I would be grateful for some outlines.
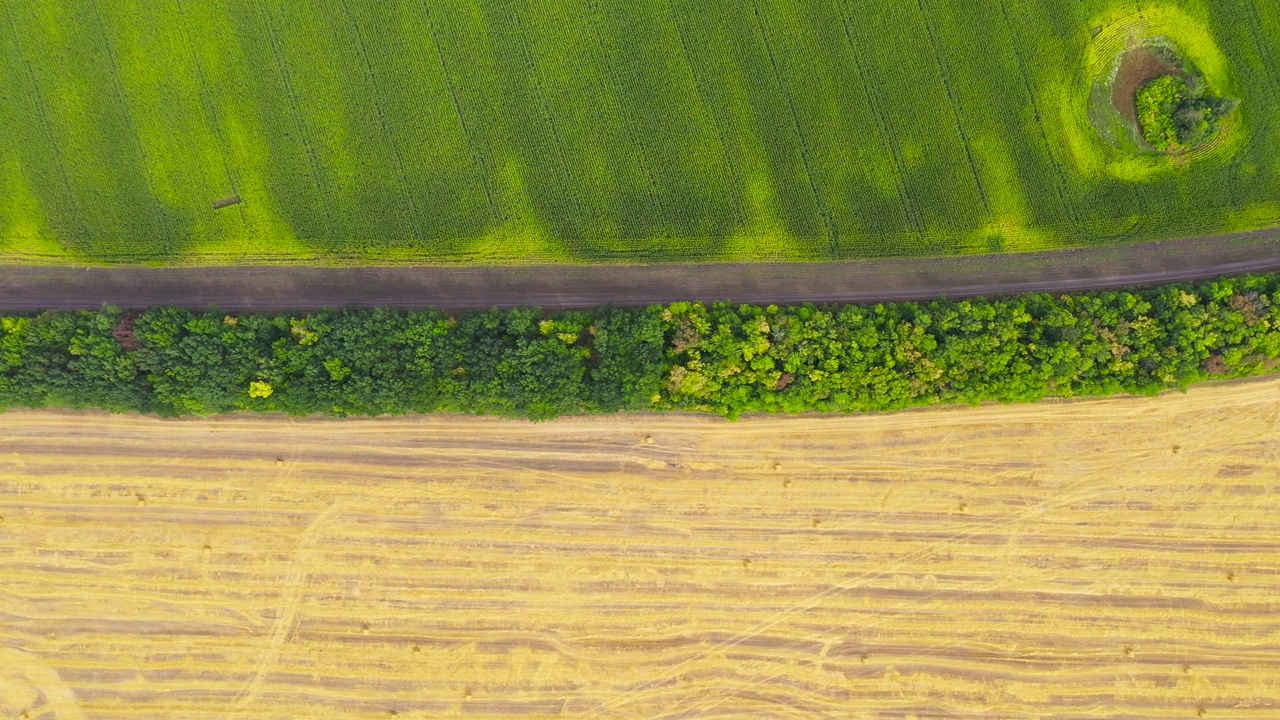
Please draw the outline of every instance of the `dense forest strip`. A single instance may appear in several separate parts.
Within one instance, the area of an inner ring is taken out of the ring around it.
[[[588,308],[606,304],[639,305],[687,300],[775,303],[820,302],[871,302],[1112,288],[1211,278],[1225,274],[1280,270],[1280,228],[1236,234],[1162,242],[1019,254],[897,259],[819,264],[787,263],[626,266],[319,267],[269,266],[165,267],[52,267],[0,266],[0,310],[95,309],[106,303],[130,309],[170,304],[200,308],[214,306],[229,310],[294,309],[352,305],[362,306],[464,308],[539,306],[550,308]]]
[[[114,308],[0,316],[0,407],[96,408],[176,416],[248,411],[370,416],[444,411],[543,419],[564,415],[646,410],[713,412],[734,418],[744,412],[889,411],[930,405],[1038,401],[1045,398],[1157,393],[1207,380],[1255,377],[1280,370],[1280,273],[1118,291],[854,305],[769,305],[681,302],[637,308],[605,306],[586,311],[529,308],[474,310],[453,314],[438,309],[329,308],[303,313],[247,313],[160,306],[138,312]]]

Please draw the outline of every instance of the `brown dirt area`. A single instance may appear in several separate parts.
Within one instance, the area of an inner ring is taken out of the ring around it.
[[[1186,75],[1181,70],[1158,57],[1149,47],[1139,46],[1126,52],[1112,90],[1111,104],[1127,119],[1136,124],[1138,120],[1136,101],[1136,92],[1147,83],[1165,75]]]
[[[837,302],[876,302],[1036,292],[1064,292],[1203,279],[1229,274],[1280,270],[1280,228],[1139,244],[1122,243],[1079,249],[1028,253],[817,263],[692,264],[601,266],[597,265],[432,267],[322,267],[288,266],[138,267],[0,266],[0,310],[96,309],[106,304],[129,308],[171,305],[241,311],[307,309],[325,306],[435,307],[449,309],[524,306],[579,308],[606,304],[641,305],[686,300],[768,303]]]
[[[243,417],[180,421],[86,413],[11,413],[0,416],[0,711],[4,718],[497,718],[1029,718],[1033,717],[1280,718],[1280,380],[1195,387],[1187,395],[923,411],[882,416],[722,419],[643,415],[567,419],[538,424],[458,416],[325,422]]]

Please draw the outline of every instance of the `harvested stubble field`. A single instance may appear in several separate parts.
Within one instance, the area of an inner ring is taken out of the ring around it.
[[[792,0],[456,0],[357,2],[346,0],[7,0],[0,9],[0,258],[9,261],[429,263],[504,263],[819,260],[1032,250],[1246,230],[1280,223],[1280,125],[1270,120],[1280,111],[1280,4],[1250,0],[1051,0],[800,1]],[[1217,90],[1242,100],[1228,138],[1194,159],[1131,157],[1105,144],[1084,116],[1092,81],[1127,44],[1147,36],[1169,37],[1200,63]],[[244,201],[215,211],[214,204],[233,195]]]
[[[1280,380],[1196,388],[1186,395],[852,417],[752,418],[736,424],[701,417],[617,416],[537,424],[457,417],[343,422],[302,422],[240,418],[173,422],[137,417],[43,413],[7,413],[0,436],[0,716],[33,718],[565,717],[576,718],[770,717],[775,718],[1276,718],[1280,701]]]

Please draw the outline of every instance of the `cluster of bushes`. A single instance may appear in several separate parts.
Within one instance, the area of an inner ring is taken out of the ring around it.
[[[326,309],[303,315],[200,312],[166,306],[135,313],[110,308],[89,312],[56,312],[0,318],[0,407],[88,407],[186,416],[249,410],[298,414],[369,415],[453,411],[545,419],[564,414],[653,409],[707,411],[732,416],[751,411],[884,411],[931,404],[1034,401],[1046,397],[1158,392],[1214,377],[1251,377],[1280,368],[1280,276],[1266,275],[1126,291],[861,306],[768,306],[686,303],[640,308],[605,307],[591,312],[544,313],[535,309],[474,311],[453,316],[429,310]]]
[[[1200,77],[1194,76],[1189,80],[1173,75],[1166,75],[1151,81],[1138,90],[1136,98],[1139,123],[1145,139],[1159,152],[1179,152],[1194,148],[1208,141],[1216,131],[1220,122],[1234,109],[1235,101],[1214,95]]]

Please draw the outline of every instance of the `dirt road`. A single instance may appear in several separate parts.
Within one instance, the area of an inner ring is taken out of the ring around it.
[[[1194,388],[1187,395],[908,412],[887,416],[718,419],[667,415],[567,419],[541,424],[444,416],[339,422],[240,417],[179,421],[93,414],[9,413],[0,421],[0,717],[79,718],[657,718],[1280,718],[1280,380]]]
[[[293,309],[348,305],[456,308],[527,305],[563,308],[694,300],[768,303],[827,302],[866,302],[1109,288],[1214,277],[1225,274],[1280,270],[1280,229],[1223,236],[1026,254],[901,259],[821,264],[740,264],[629,266],[429,267],[338,268],[281,266],[191,267],[64,267],[0,266],[0,310],[17,311],[53,308],[92,309],[107,304],[134,308],[168,304],[204,307],[215,305],[228,310]]]

